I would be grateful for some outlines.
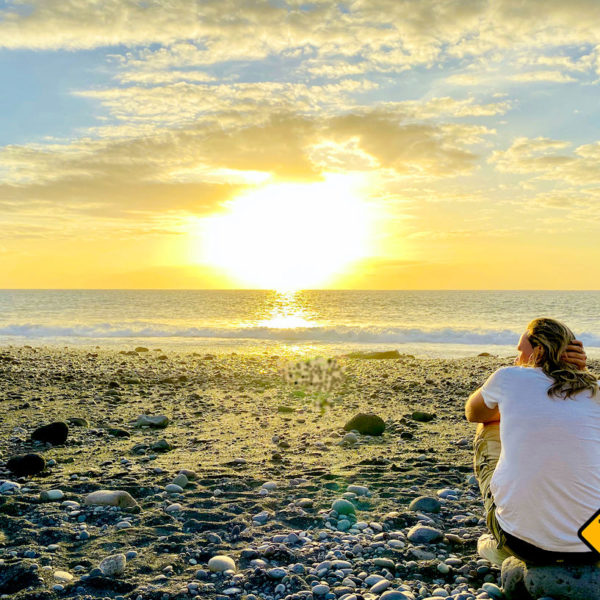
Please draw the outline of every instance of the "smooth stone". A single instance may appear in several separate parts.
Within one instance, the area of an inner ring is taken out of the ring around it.
[[[29,476],[37,474],[43,471],[46,466],[46,460],[39,454],[32,453],[28,454],[15,456],[8,460],[6,467],[12,473],[20,477],[25,476]]]
[[[332,504],[332,509],[340,515],[346,515],[355,514],[355,508],[353,504],[347,500],[343,499],[336,499]]]
[[[158,452],[167,452],[171,450],[172,449],[172,445],[166,440],[165,439],[161,439],[151,444],[150,448],[155,451]]]
[[[166,428],[169,423],[168,417],[164,415],[158,415],[154,416],[143,414],[138,417],[134,427],[138,428],[146,426],[147,427],[159,429]]]
[[[181,469],[178,474],[182,474],[185,475],[189,482],[190,481],[195,480],[197,476],[197,475],[194,471],[187,469]]]
[[[236,571],[235,561],[231,557],[224,555],[216,555],[211,558],[208,562],[208,567],[210,571],[215,572],[222,572],[228,570]]]
[[[54,577],[57,581],[68,582],[72,581],[74,577],[72,574],[65,571],[60,571],[60,570],[54,572]]]
[[[504,560],[501,570],[501,579],[505,597],[509,600],[520,600],[524,598],[537,598],[548,596],[556,600],[590,600],[600,597],[598,593],[600,589],[600,563],[595,565],[550,565],[544,566],[528,565],[512,556]]]
[[[482,590],[486,592],[490,597],[497,600],[501,600],[504,598],[504,594],[502,590],[498,586],[493,583],[489,582],[485,582],[482,586]]]
[[[372,585],[368,592],[372,593],[379,594],[386,590],[391,584],[390,580],[385,579],[383,579]]]
[[[132,523],[128,521],[120,521],[114,526],[118,529],[125,529],[133,527]]]
[[[123,554],[114,554],[116,555],[111,555],[102,560],[98,567],[102,572],[106,576],[117,576],[121,574],[125,571],[126,565],[126,556]]]
[[[267,574],[270,578],[275,579],[281,579],[287,575],[286,571],[282,568],[277,567],[267,570]]]
[[[117,506],[121,508],[129,508],[138,506],[136,501],[128,492],[121,490],[98,490],[87,495],[84,501],[85,505],[96,505]]]
[[[435,528],[418,524],[409,530],[407,536],[408,540],[414,543],[432,543],[443,538],[443,533],[439,530]]]
[[[169,493],[183,493],[183,488],[179,485],[172,483],[171,484],[167,484],[165,487],[165,491]]]
[[[187,476],[184,474],[180,473],[173,479],[172,484],[174,484],[180,486],[181,488],[185,488],[189,483]]]
[[[358,443],[358,437],[355,433],[351,432],[347,432],[344,436],[342,440],[342,443],[349,444],[354,444]]]
[[[164,510],[167,512],[178,512],[182,510],[183,508],[181,504],[179,503],[175,503],[170,505]]]
[[[264,482],[261,486],[261,488],[271,491],[276,489],[277,487],[277,483],[273,481],[266,481],[268,482]]]
[[[321,596],[329,593],[330,589],[329,585],[323,584],[317,584],[311,588],[313,595]]]
[[[411,600],[411,596],[409,596],[398,590],[388,590],[383,593],[378,600]]]
[[[415,511],[419,511],[433,513],[439,513],[441,508],[441,504],[436,498],[428,496],[421,496],[416,498],[411,502],[409,506],[409,510]]]
[[[74,426],[87,428],[89,426],[89,422],[84,418],[80,417],[72,417],[68,419],[67,418],[68,423]]]
[[[385,423],[382,418],[375,414],[371,413],[358,413],[343,426],[346,431],[356,430],[363,435],[373,435],[377,436],[382,435],[385,429]]]
[[[41,491],[39,496],[40,500],[45,502],[50,501],[56,501],[64,499],[64,491],[57,489],[53,489],[51,490],[45,490]]]
[[[370,494],[368,488],[364,486],[350,484],[347,488],[347,491],[355,494],[358,496],[369,496]]]
[[[21,489],[21,485],[19,483],[10,481],[3,481],[0,485],[0,494],[12,493],[13,492]]]
[[[373,559],[373,564],[380,567],[385,568],[386,568],[391,571],[395,569],[395,564],[393,560],[386,558],[380,557]]]
[[[430,413],[422,411],[414,411],[411,416],[412,419],[419,422],[428,422],[432,420],[436,417],[436,413]]]

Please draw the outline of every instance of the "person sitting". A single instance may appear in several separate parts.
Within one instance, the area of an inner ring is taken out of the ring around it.
[[[591,550],[578,536],[578,531],[600,508],[600,397],[597,380],[586,368],[586,354],[570,329],[560,322],[549,318],[539,318],[532,321],[520,338],[515,366],[498,368],[468,399],[464,408],[467,421],[479,423],[474,440],[474,469],[484,501],[487,526],[491,533],[480,537],[477,550],[481,556],[499,565],[510,555],[532,564],[592,564],[600,561],[600,554]]]

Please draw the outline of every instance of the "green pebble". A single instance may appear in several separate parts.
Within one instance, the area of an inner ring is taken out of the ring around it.
[[[332,505],[332,509],[336,511],[340,515],[349,515],[355,513],[355,509],[354,505],[350,502],[344,499],[336,499]]]

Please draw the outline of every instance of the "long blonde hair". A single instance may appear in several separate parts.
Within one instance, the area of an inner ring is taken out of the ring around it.
[[[594,397],[598,390],[598,383],[596,377],[589,372],[579,370],[575,365],[566,362],[561,358],[567,347],[576,338],[572,331],[564,324],[554,319],[544,317],[535,319],[529,323],[526,333],[530,343],[534,350],[530,358],[529,366],[542,367],[543,372],[555,381],[548,390],[548,396],[560,397],[564,399],[569,398],[584,390],[589,390]]]

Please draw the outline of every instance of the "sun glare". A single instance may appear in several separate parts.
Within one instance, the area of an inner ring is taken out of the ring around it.
[[[267,185],[237,197],[228,204],[225,213],[204,219],[202,225],[202,259],[214,267],[224,270],[242,285],[258,288],[285,290],[303,289],[325,285],[335,276],[347,270],[353,262],[368,254],[370,218],[367,204],[360,197],[360,182],[349,176],[329,176],[324,182],[305,184],[284,183]]]

